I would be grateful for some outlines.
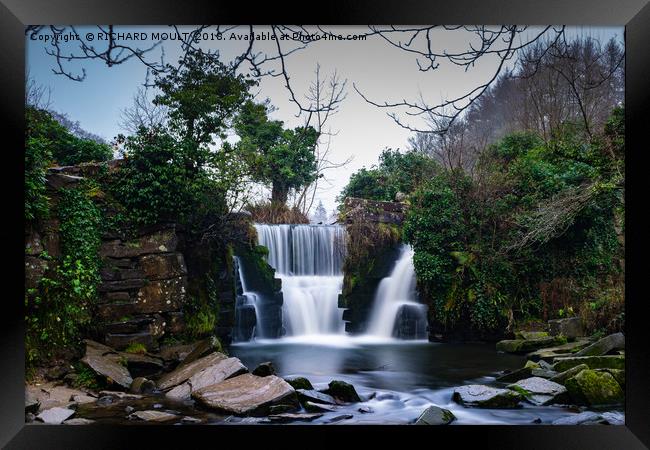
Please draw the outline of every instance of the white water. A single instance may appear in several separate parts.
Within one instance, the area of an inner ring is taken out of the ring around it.
[[[374,301],[367,331],[368,335],[389,338],[393,336],[394,328],[401,307],[410,306],[418,315],[418,323],[425,323],[426,319],[425,312],[425,306],[416,302],[416,281],[415,272],[412,260],[414,252],[410,246],[404,245],[395,266],[390,275],[381,280]],[[423,334],[424,330],[418,330],[418,336]]]
[[[276,276],[282,280],[283,304],[283,323],[287,336],[302,336],[344,333],[344,323],[342,319],[342,312],[338,307],[338,296],[341,292],[343,279],[342,267],[345,248],[345,229],[339,225],[327,226],[299,225],[274,225],[256,224],[259,245],[267,247],[269,251],[267,261],[276,271]]]
[[[234,256],[236,262],[238,275],[241,283],[242,291],[242,301],[235,306],[246,305],[250,305],[254,308],[256,319],[256,328],[257,330],[261,329],[260,315],[257,304],[259,296],[259,294],[255,292],[248,290],[242,268],[241,262],[238,256]],[[255,331],[254,329],[252,338],[255,338]],[[235,320],[238,321],[237,315]],[[239,298],[237,301],[240,302]]]

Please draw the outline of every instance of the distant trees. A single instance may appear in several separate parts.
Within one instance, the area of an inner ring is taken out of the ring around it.
[[[326,210],[321,200],[319,202],[315,210],[312,218],[314,223],[323,223],[323,224],[327,223],[328,217],[327,211]]]

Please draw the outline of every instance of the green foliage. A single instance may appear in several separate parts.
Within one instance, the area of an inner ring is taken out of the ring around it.
[[[381,152],[378,166],[369,169],[363,168],[351,176],[348,184],[341,193],[339,200],[343,200],[346,197],[356,197],[374,200],[387,201],[393,201],[397,192],[409,193],[414,191],[419,185],[433,177],[440,169],[438,164],[424,154],[413,151],[402,153],[398,150],[386,149]]]
[[[300,127],[293,129],[283,129],[283,121],[273,121],[268,119],[268,104],[258,104],[248,101],[242,108],[235,123],[235,129],[241,139],[236,146],[247,160],[254,180],[272,185],[272,199],[274,203],[286,203],[288,193],[292,189],[298,189],[316,180],[317,163],[314,152],[319,136],[318,132],[312,127]]]
[[[542,314],[546,320],[572,308],[581,309],[609,283],[617,284],[620,277],[618,259],[624,257],[617,229],[623,213],[623,149],[622,110],[616,109],[602,134],[588,142],[570,125],[561,128],[554,138],[546,143],[532,133],[515,133],[494,144],[482,155],[477,168],[478,176],[473,179],[462,173],[450,171],[440,172],[410,194],[410,206],[404,225],[404,238],[415,248],[414,263],[420,291],[430,304],[430,318],[434,328],[448,331],[467,329],[486,335],[499,332],[512,325],[513,320],[529,320]],[[610,331],[622,323],[624,317],[616,302],[608,300],[603,303],[614,312],[602,315],[610,318],[606,325]],[[590,315],[592,323],[603,323],[593,307],[582,315]]]
[[[96,374],[92,369],[81,363],[77,362],[75,365],[75,372],[77,376],[72,385],[76,388],[83,388],[95,390],[100,390],[105,384],[98,378]]]
[[[187,332],[191,337],[196,338],[204,337],[213,333],[217,322],[216,312],[208,305],[202,305],[196,310],[186,315]]]
[[[81,186],[74,188],[61,190],[61,199],[59,207],[61,257],[57,259],[49,258],[49,270],[41,280],[37,289],[27,292],[25,297],[27,333],[26,342],[28,363],[35,363],[39,359],[50,355],[56,350],[63,347],[77,344],[83,330],[91,324],[91,312],[97,297],[97,287],[100,281],[98,252],[101,241],[100,234],[101,213],[99,209],[88,196],[88,186]]]
[[[130,343],[124,351],[127,353],[136,354],[143,354],[147,353],[147,349],[145,345],[141,343],[135,342],[131,343]]]

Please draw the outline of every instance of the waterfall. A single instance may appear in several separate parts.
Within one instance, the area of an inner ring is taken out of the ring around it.
[[[345,253],[345,228],[338,225],[325,226],[315,225],[277,225],[255,224],[258,236],[258,244],[267,247],[269,252],[267,261],[276,270],[276,274],[282,281],[282,289],[284,301],[282,306],[283,322],[287,335],[293,336],[321,334],[344,334],[344,324],[342,317],[342,312],[338,307],[338,296],[342,289],[343,277],[342,269]]]
[[[404,245],[401,249],[399,257],[390,275],[381,280],[375,297],[367,331],[369,335],[381,337],[397,337],[409,339],[426,339],[426,306],[421,304],[417,303],[416,284],[415,272],[412,260],[414,252],[410,246]]]
[[[257,303],[258,303],[259,294],[248,290],[243,272],[240,258],[235,255],[234,262],[241,289],[241,294],[237,296],[235,306],[235,325],[233,337],[235,341],[248,341],[252,339],[256,336],[256,331],[262,329],[262,325]]]

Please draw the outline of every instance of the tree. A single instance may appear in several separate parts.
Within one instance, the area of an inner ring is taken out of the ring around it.
[[[131,134],[135,134],[141,127],[150,128],[166,125],[167,117],[169,112],[167,107],[160,104],[156,105],[150,97],[148,89],[140,87],[133,97],[133,106],[125,108],[121,111],[121,116],[120,127]]]
[[[326,223],[328,218],[327,212],[321,200],[315,210],[313,217],[313,222],[316,223]]]
[[[243,106],[238,117],[235,122],[234,128],[241,139],[237,145],[247,160],[254,180],[271,185],[272,196],[270,201],[277,204],[286,204],[289,192],[307,185],[315,180],[317,166],[313,150],[318,138],[318,132],[312,127],[300,127],[293,129],[284,129],[282,121],[269,120],[268,115],[270,107],[268,103],[259,104],[249,101]]]

